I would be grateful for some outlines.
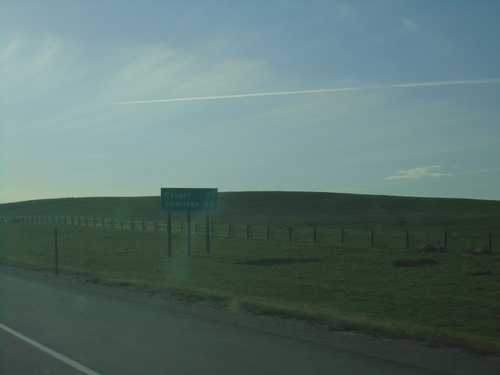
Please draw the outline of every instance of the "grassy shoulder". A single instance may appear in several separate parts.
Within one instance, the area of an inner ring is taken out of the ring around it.
[[[498,289],[500,278],[500,258],[498,254],[480,255],[461,252],[439,253],[422,253],[414,249],[348,247],[240,238],[213,238],[211,256],[205,253],[205,238],[194,236],[192,257],[187,257],[187,239],[177,234],[173,239],[173,257],[167,257],[167,233],[65,226],[59,228],[59,268],[61,272],[83,275],[90,281],[117,286],[132,286],[191,300],[205,301],[228,308],[310,321],[328,326],[333,330],[354,330],[392,337],[409,338],[500,354],[500,331]],[[52,225],[0,224],[0,262],[37,269],[54,269],[54,239]]]

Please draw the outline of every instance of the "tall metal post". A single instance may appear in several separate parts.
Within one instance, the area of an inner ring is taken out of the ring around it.
[[[207,211],[206,216],[206,251],[209,256],[211,252],[210,245],[210,236],[209,217],[209,211]]]
[[[171,211],[168,211],[167,233],[168,235],[168,257],[171,257],[172,255],[172,243],[171,239],[172,235],[172,226],[171,215]]]
[[[54,227],[54,231],[55,249],[55,275],[58,275],[58,228],[56,224]]]
[[[191,256],[191,212],[189,211],[187,211],[187,222],[188,240],[188,255]]]

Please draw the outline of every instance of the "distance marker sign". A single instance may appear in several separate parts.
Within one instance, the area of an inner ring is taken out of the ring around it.
[[[161,188],[161,202],[162,210],[169,211],[213,211],[217,209],[218,188]]]

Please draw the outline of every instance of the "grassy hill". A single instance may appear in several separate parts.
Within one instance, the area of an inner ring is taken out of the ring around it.
[[[219,192],[219,210],[210,214],[212,221],[222,223],[262,225],[333,225],[368,228],[380,227],[407,228],[496,231],[500,228],[500,201],[461,199],[425,198],[326,193],[290,192]],[[24,215],[103,217],[149,220],[166,220],[166,213],[160,209],[160,196],[154,197],[112,197],[45,199],[4,204],[0,204],[0,216]],[[184,213],[174,213],[174,220],[184,220]],[[203,213],[193,215],[193,220],[203,222]]]
[[[219,210],[211,214],[211,220],[220,223],[280,226],[294,226],[294,241],[275,233],[269,240],[253,231],[251,238],[237,233],[212,237],[212,253],[206,255],[204,236],[194,235],[192,256],[187,255],[186,234],[178,231],[172,234],[173,256],[167,257],[167,235],[166,231],[112,229],[108,227],[67,225],[59,227],[59,271],[84,276],[88,281],[118,286],[129,286],[186,299],[208,301],[226,308],[307,320],[325,325],[332,329],[363,331],[391,337],[409,338],[500,354],[500,330],[498,288],[500,273],[499,237],[500,229],[500,201],[412,198],[325,193],[277,192],[219,193]],[[160,197],[74,198],[39,200],[0,205],[0,216],[69,216],[166,221],[166,213],[160,210]],[[54,227],[49,224],[37,224],[26,221],[22,225],[12,222],[0,222],[0,263],[40,270],[54,270]],[[443,231],[471,232],[472,238],[451,240],[448,252],[422,252],[421,245],[425,243],[441,244]],[[324,226],[318,233],[320,240],[316,243],[311,240],[311,228],[306,228],[309,238],[300,240],[300,227],[309,225]],[[488,241],[484,233],[493,233],[493,253],[467,251],[470,246],[478,250]],[[359,230],[346,229],[346,243],[339,241],[340,228],[359,228]],[[404,229],[412,233],[411,246],[405,246]],[[376,232],[376,246],[370,245],[369,232]],[[186,220],[186,213],[175,213],[174,221]],[[204,213],[193,215],[195,221],[204,222]],[[432,231],[439,234],[431,241],[425,240]]]

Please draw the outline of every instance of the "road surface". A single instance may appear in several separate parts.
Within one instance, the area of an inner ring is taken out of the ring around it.
[[[142,293],[92,284],[64,275],[56,277],[46,273],[25,271],[0,265],[0,373],[12,375],[35,374],[94,375],[215,374],[219,375],[260,374],[324,374],[339,375],[362,374],[381,375],[500,374],[498,358],[475,356],[455,349],[426,347],[412,342],[377,339],[362,335],[330,332],[301,323],[285,321],[275,318],[246,315]]]

